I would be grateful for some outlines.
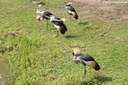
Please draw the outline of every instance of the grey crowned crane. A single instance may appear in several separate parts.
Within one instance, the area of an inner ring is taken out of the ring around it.
[[[95,69],[96,71],[100,70],[100,66],[99,65],[95,60],[95,59],[88,54],[86,53],[81,53],[79,49],[77,48],[75,48],[73,53],[72,53],[74,57],[73,56],[73,61],[76,63],[82,63],[80,64],[84,65],[84,75],[86,75],[86,65],[91,67]]]
[[[36,12],[38,15],[37,16],[37,20],[42,21],[40,20],[46,19],[46,27],[48,30],[48,20],[50,20],[50,16],[54,15],[46,10],[42,9],[40,9],[38,8]],[[42,5],[37,6],[40,7]]]
[[[77,20],[78,19],[78,15],[74,8],[70,5],[73,3],[69,2],[70,3],[66,4],[66,8],[65,6],[67,12],[70,16],[70,21],[71,19],[71,15]]]
[[[52,22],[54,26],[57,30],[57,32],[56,36],[58,36],[59,31],[61,34],[65,34],[65,33],[67,30],[67,28],[65,24],[64,23],[65,19],[61,19],[53,15],[53,16],[50,17],[50,21]]]

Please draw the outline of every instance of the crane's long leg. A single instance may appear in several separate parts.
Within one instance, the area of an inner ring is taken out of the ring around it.
[[[59,35],[59,31],[57,31],[57,38]]]
[[[57,35],[56,33],[55,37],[58,37],[59,33],[58,29],[57,31]]]
[[[70,16],[70,21],[71,19],[71,14]]]
[[[84,75],[86,78],[86,64],[84,67]]]
[[[46,20],[46,29],[48,29],[48,20]]]

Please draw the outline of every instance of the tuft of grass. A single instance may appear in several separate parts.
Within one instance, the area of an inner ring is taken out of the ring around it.
[[[54,1],[45,0],[45,5],[42,6],[58,16],[67,18],[67,22],[65,23],[68,29],[65,35],[59,35],[59,37],[54,37],[56,30],[53,25],[49,22],[48,31],[45,27],[46,23],[45,21],[40,22],[36,21],[36,15],[35,13],[37,5],[32,4],[25,0],[19,0],[21,1],[14,0],[10,1],[10,0],[0,2],[1,11],[0,9],[1,16],[0,14],[1,21],[0,30],[0,57],[6,59],[8,62],[12,77],[12,84],[21,85],[46,85],[44,84],[53,85],[84,85],[86,84],[91,85],[96,84],[100,85],[105,84],[105,85],[112,84],[128,84],[128,78],[127,69],[128,65],[126,61],[128,59],[127,55],[128,49],[127,41],[128,43],[128,33],[127,26],[128,28],[127,22],[118,22],[116,21],[104,22],[95,18],[90,18],[86,20],[81,19],[77,21],[72,20],[72,21],[68,20],[68,15],[66,14],[62,0],[52,0]],[[86,79],[83,75],[83,66],[79,64],[75,64],[72,60],[72,49],[77,46],[83,52],[88,53],[93,56],[100,65],[102,69],[98,72],[96,72],[91,68],[87,66],[87,74]]]

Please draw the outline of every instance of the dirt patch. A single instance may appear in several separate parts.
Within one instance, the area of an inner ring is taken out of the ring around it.
[[[120,1],[122,0],[118,1],[106,0],[107,1],[103,0],[69,0],[74,3],[72,4],[75,5],[73,4],[77,5],[77,9],[78,13],[82,20],[83,19],[89,18],[91,17],[95,17],[102,20],[119,20],[128,21],[128,1],[124,0]],[[81,17],[82,16],[84,17]]]

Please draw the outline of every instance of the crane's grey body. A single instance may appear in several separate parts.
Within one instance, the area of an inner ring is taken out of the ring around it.
[[[100,66],[99,65],[95,60],[93,57],[86,53],[80,53],[80,50],[78,49],[74,49],[73,56],[73,61],[76,63],[82,63],[80,64],[84,65],[84,74],[86,74],[86,66],[89,66],[93,68],[97,71],[98,70],[100,70]]]
[[[70,5],[66,5],[66,9],[69,14],[71,15],[72,12],[76,12],[74,8]]]
[[[75,10],[71,5],[72,4],[67,4],[65,8],[66,8],[67,13],[70,15],[70,19],[71,19],[71,15],[77,20],[78,19],[78,15]]]
[[[35,13],[39,14],[38,18],[36,19],[41,20],[46,19],[46,25],[47,30],[48,28],[48,21],[47,20],[50,20],[50,18],[53,14],[45,10],[41,9],[37,9],[37,12]]]
[[[66,34],[64,33],[68,30],[67,29],[63,21],[59,18],[55,16],[51,16],[50,19],[50,20],[53,24],[57,30],[61,32],[61,34]],[[57,35],[58,37],[58,33],[57,31]]]
[[[73,59],[75,63],[79,63],[78,62],[84,65],[84,66],[87,65],[92,67],[96,70],[99,70],[100,68],[100,67],[96,61],[95,62],[94,58],[89,55],[85,53],[83,54],[74,54],[74,55]]]
[[[77,64],[79,62],[83,64],[83,65],[87,65],[85,64],[90,61],[94,61],[94,60],[90,55],[86,54],[75,54],[73,60],[74,58],[74,60]]]

